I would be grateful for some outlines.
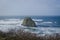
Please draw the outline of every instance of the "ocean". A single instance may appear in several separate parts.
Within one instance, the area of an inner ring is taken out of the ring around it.
[[[23,20],[25,17],[26,16],[0,16],[0,31],[5,32],[7,32],[12,29],[17,30],[21,29],[27,32],[35,33],[36,34],[39,36],[40,35],[44,36],[45,34],[49,34],[50,35],[56,33],[60,33],[60,16],[28,16],[32,18],[33,21],[34,19],[35,24],[36,22],[37,27],[29,27],[21,25]]]

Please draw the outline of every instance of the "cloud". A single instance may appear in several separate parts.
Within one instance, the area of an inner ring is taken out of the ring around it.
[[[60,6],[59,8],[60,4],[60,1],[56,0],[0,0],[0,17],[1,15],[4,16],[8,16],[6,15],[11,16],[12,15],[13,16],[24,15],[60,15],[59,12],[60,14],[59,10],[60,12]],[[58,11],[58,14],[57,13]]]

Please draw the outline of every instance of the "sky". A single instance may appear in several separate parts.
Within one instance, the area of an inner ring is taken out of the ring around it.
[[[26,15],[24,16],[29,15],[33,15],[46,16],[60,16],[60,0],[0,0],[0,16],[22,16]]]

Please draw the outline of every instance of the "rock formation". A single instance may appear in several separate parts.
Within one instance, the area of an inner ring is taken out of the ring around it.
[[[25,17],[22,24],[24,26],[32,27],[36,27],[36,25],[34,21],[29,17]]]

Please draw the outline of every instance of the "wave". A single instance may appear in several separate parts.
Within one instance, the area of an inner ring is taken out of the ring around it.
[[[21,24],[22,20],[23,19],[19,20],[21,19],[7,19],[3,20],[0,20],[0,25],[15,25],[13,24],[17,25],[15,24]]]
[[[3,31],[3,32],[8,32],[9,30],[14,29],[15,30],[23,29],[24,31],[27,31],[32,33],[34,33],[38,35],[45,35],[45,34],[60,33],[60,28],[57,27],[55,28],[55,27],[26,27],[26,26],[23,26],[21,24],[23,20],[23,19],[4,19],[4,20],[0,20],[0,31]],[[42,24],[46,24],[46,25],[49,24],[50,25],[50,24],[53,24],[53,22],[45,22],[42,20],[43,22],[39,23],[41,26]],[[34,20],[37,21],[37,20],[34,19]],[[38,21],[40,21],[40,19]],[[38,23],[38,22],[37,23]],[[37,25],[38,25],[38,24]]]
[[[26,27],[24,28],[23,26],[24,31],[31,32],[32,33],[36,33],[34,34],[45,36],[45,34],[49,34],[50,35],[56,33],[60,33],[60,28],[56,27],[57,28],[53,27]]]
[[[53,23],[49,21],[47,22],[41,22],[44,23],[51,23],[49,24]]]
[[[6,32],[10,30],[11,29],[19,28],[20,25],[21,27],[22,19],[21,20],[19,19],[3,19],[5,20],[0,20],[0,31]]]
[[[40,22],[44,20],[42,19],[31,19],[34,20],[36,22]]]

